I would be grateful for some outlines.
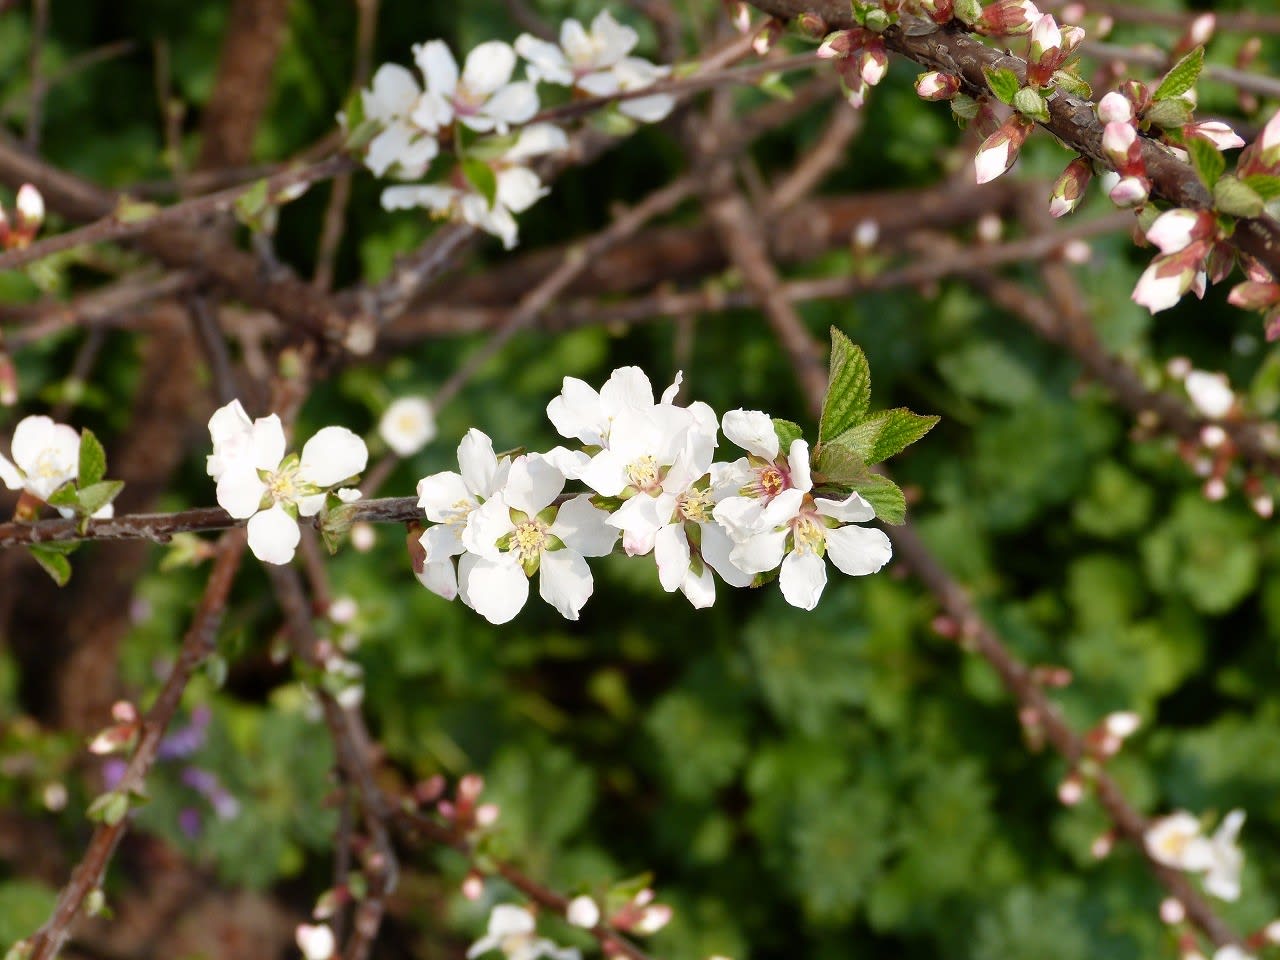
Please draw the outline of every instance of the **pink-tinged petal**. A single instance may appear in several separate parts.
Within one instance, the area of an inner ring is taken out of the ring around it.
[[[252,465],[242,462],[224,471],[217,482],[216,499],[220,506],[236,519],[246,519],[257,513],[267,488]]]
[[[1245,142],[1232,128],[1222,121],[1205,121],[1184,126],[1184,134],[1188,136],[1195,136],[1207,140],[1219,150],[1237,149],[1244,146]]]
[[[692,569],[688,570],[684,579],[680,585],[680,591],[689,601],[694,609],[704,609],[713,606],[715,599],[715,583],[710,566],[704,566],[700,574],[695,574]]]
[[[0,481],[3,481],[8,489],[15,490],[22,489],[25,485],[25,480],[22,471],[5,456],[0,453]]]
[[[763,412],[738,409],[726,413],[722,420],[721,429],[727,439],[748,452],[773,462],[777,457],[781,447],[771,418]]]
[[[672,592],[681,587],[690,570],[690,548],[682,524],[669,524],[658,530],[655,540],[655,559],[658,570],[660,583],[666,592]]]
[[[267,510],[261,511],[250,518],[247,526],[248,544],[251,550],[260,561],[277,565],[287,564],[292,560],[300,538],[299,524],[278,504]]]
[[[565,477],[551,462],[536,453],[518,458],[512,465],[502,495],[509,506],[532,516],[551,504],[564,488]]]
[[[1099,120],[1105,124],[1118,123],[1128,125],[1133,118],[1132,104],[1124,95],[1116,91],[1112,91],[1104,96],[1098,103],[1097,110]]]
[[[561,436],[578,440],[591,445],[603,445],[608,428],[608,419],[603,410],[603,404],[600,394],[582,380],[572,377],[564,377],[561,393],[550,401],[547,408],[548,418]]]
[[[624,502],[619,508],[608,515],[607,525],[621,531],[646,537],[652,537],[663,524],[657,510],[657,500],[646,494],[637,494]],[[628,549],[628,555],[637,555]]]
[[[458,588],[457,575],[452,560],[425,563],[422,572],[415,572],[415,576],[424,587],[447,600],[452,600],[458,595]]]
[[[1197,211],[1179,208],[1166,211],[1156,218],[1146,232],[1146,238],[1165,254],[1175,253],[1185,249],[1195,238],[1200,222],[1200,217]]]
[[[892,546],[887,536],[880,529],[850,525],[828,530],[826,534],[827,555],[839,570],[849,576],[865,576],[879,571],[892,558]]]
[[[419,542],[424,551],[425,562],[429,564],[443,561],[462,553],[466,549],[461,539],[462,527],[457,524],[436,524],[427,528],[419,538]]]
[[[556,519],[549,529],[551,533],[560,539],[567,547],[585,556],[595,557],[609,555],[618,537],[617,529],[607,523],[610,517],[609,513],[592,505],[588,495],[580,495],[563,504],[558,511]]]
[[[1189,289],[1193,276],[1193,271],[1185,270],[1170,270],[1165,257],[1159,257],[1150,264],[1140,277],[1131,296],[1134,301],[1148,308],[1153,314],[1169,308],[1177,304],[1185,292]]]
[[[427,91],[445,98],[452,98],[456,90],[459,77],[457,63],[447,44],[441,40],[434,40],[413,47],[413,54],[417,65],[425,77]]]
[[[779,584],[782,594],[789,604],[801,609],[810,610],[814,609],[819,601],[827,581],[826,565],[822,558],[811,551],[806,550],[802,553],[793,551],[783,560],[779,577]]]
[[[473,48],[466,59],[461,79],[461,83],[472,96],[488,96],[508,84],[516,63],[516,54],[510,45],[501,41],[487,41]]]
[[[501,493],[487,501],[468,515],[461,538],[466,550],[494,561],[498,560],[501,552],[496,545],[497,540],[511,532],[514,528],[510,515],[510,508]]]
[[[473,608],[492,624],[499,625],[509,622],[520,612],[527,600],[529,592],[528,578],[512,554],[504,554],[496,559],[478,558],[468,565],[465,598]]]
[[[361,473],[367,465],[368,453],[365,443],[359,436],[345,427],[331,426],[322,429],[307,441],[302,450],[299,471],[299,476],[305,481],[320,487],[328,487]]]
[[[453,472],[442,472],[420,479],[417,485],[418,504],[428,519],[435,523],[443,523],[451,519],[461,503],[474,506],[475,501],[461,475]]]
[[[539,593],[543,600],[554,607],[568,620],[577,620],[582,607],[590,597],[594,587],[592,575],[584,558],[573,549],[543,552],[539,570]]]
[[[648,410],[654,406],[654,401],[652,387],[649,379],[642,369],[636,366],[628,366],[615,369],[601,389],[600,396],[605,412],[609,415],[615,415],[625,408]]]
[[[753,581],[754,577],[736,566],[731,559],[731,552],[735,545],[724,530],[715,523],[703,523],[699,525],[701,533],[700,551],[705,562],[729,585],[735,587],[748,587]]]
[[[783,560],[787,531],[769,531],[737,543],[730,553],[730,561],[744,573],[757,574],[775,569]]]
[[[843,501],[839,501],[825,498],[816,498],[815,503],[819,514],[847,523],[852,522],[860,523],[869,521],[875,518],[876,514],[873,506],[859,494],[855,492]]]
[[[812,488],[809,459],[809,447],[806,441],[799,438],[793,441],[788,452],[788,463],[790,470],[790,482],[795,489],[808,493]]]
[[[537,113],[540,103],[533,83],[519,82],[508,85],[497,92],[485,105],[484,109],[487,114],[499,121],[500,132],[506,125],[517,126],[526,123]]]

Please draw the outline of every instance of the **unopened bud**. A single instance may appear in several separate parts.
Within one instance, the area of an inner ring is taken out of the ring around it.
[[[1137,176],[1127,176],[1121,178],[1109,192],[1108,197],[1118,206],[1124,208],[1138,206],[1148,201],[1150,190],[1150,183],[1145,177]]]
[[[1181,901],[1175,897],[1168,897],[1160,902],[1159,914],[1163,923],[1171,926],[1180,924],[1185,920],[1186,914],[1185,907]]]
[[[372,524],[365,522],[359,522],[352,525],[350,532],[350,541],[353,548],[358,552],[364,553],[372,549],[376,542],[376,532]]]
[[[803,12],[796,18],[795,23],[803,34],[812,38],[824,37],[827,31],[827,26],[824,20],[816,14],[811,12]]]
[[[1216,27],[1216,16],[1211,11],[1199,15],[1193,19],[1188,29],[1185,40],[1187,48],[1207,45],[1212,38]]]
[[[1108,734],[1121,740],[1128,738],[1139,729],[1142,720],[1137,713],[1130,711],[1120,711],[1109,714],[1104,720],[1104,725]]]
[[[1042,15],[1031,0],[996,0],[983,8],[975,26],[982,32],[1003,36],[1023,35],[1031,32],[1032,24]]]
[[[1087,187],[1093,176],[1092,163],[1086,157],[1077,157],[1067,166],[1054,183],[1050,205],[1050,214],[1055,217],[1060,217],[1074,211],[1083,199]]]
[[[1093,857],[1098,860],[1105,859],[1113,851],[1115,840],[1115,836],[1114,831],[1106,831],[1097,837],[1093,841],[1090,848],[1090,852]]]
[[[491,826],[499,820],[501,807],[494,803],[487,803],[477,806],[475,813],[475,821],[478,827],[487,827]]]
[[[1250,503],[1252,508],[1258,516],[1264,519],[1270,519],[1274,513],[1274,501],[1271,495],[1265,494],[1259,494],[1251,498]]]
[[[17,192],[15,225],[16,229],[33,237],[43,222],[45,215],[45,207],[43,199],[37,188],[30,184],[24,184]]]
[[[581,895],[571,900],[566,909],[566,920],[572,925],[585,929],[593,929],[600,921],[600,910],[594,899],[586,895]]]
[[[872,250],[879,240],[880,230],[878,221],[867,219],[859,222],[854,231],[853,240],[853,247],[860,252],[866,252]]]
[[[776,19],[770,19],[757,33],[752,42],[753,51],[759,56],[764,56],[770,51],[782,33],[783,27],[782,22]]]
[[[1057,792],[1059,800],[1064,806],[1073,806],[1079,803],[1083,797],[1084,789],[1082,781],[1077,773],[1072,773],[1060,783]]]
[[[948,100],[954,97],[960,89],[960,79],[953,75],[936,71],[919,74],[914,87],[921,98],[929,101]]]
[[[1016,114],[1007,120],[982,143],[975,158],[975,168],[976,180],[978,184],[989,182],[1000,176],[1012,166],[1034,123]]]
[[[485,782],[480,774],[470,773],[463,776],[459,781],[456,795],[459,802],[474,802],[483,793]]]
[[[1209,424],[1202,428],[1200,432],[1200,441],[1202,445],[1208,449],[1215,449],[1221,446],[1227,440],[1227,435],[1224,429],[1216,424]]]
[[[1215,476],[1206,481],[1203,487],[1203,494],[1206,499],[1213,502],[1220,501],[1225,498],[1227,491],[1226,485],[1223,479]]]
[[[1003,232],[1003,223],[998,214],[988,212],[982,215],[977,221],[975,231],[978,239],[983,243],[992,244],[999,242]]]
[[[1086,241],[1077,239],[1066,242],[1061,249],[1061,256],[1065,262],[1076,265],[1082,265],[1089,262],[1092,258],[1092,248]]]

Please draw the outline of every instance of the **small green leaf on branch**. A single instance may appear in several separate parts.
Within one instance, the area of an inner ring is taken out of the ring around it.
[[[78,493],[78,504],[80,512],[86,515],[92,515],[113,501],[125,486],[122,480],[104,481],[81,487]]]
[[[778,418],[772,418],[774,429],[779,441],[781,451],[785,452],[789,450],[794,441],[803,437],[803,431],[799,425],[791,421]]]
[[[864,419],[870,404],[870,371],[864,352],[839,330],[832,326],[829,383],[820,421],[819,440],[824,443],[844,432]]]
[[[464,175],[469,183],[484,197],[488,206],[492,208],[496,200],[497,184],[496,175],[493,169],[489,164],[474,158],[468,157],[461,160],[461,164]]]
[[[1219,212],[1234,216],[1248,218],[1260,216],[1263,212],[1264,202],[1263,198],[1242,181],[1233,176],[1222,176],[1213,186],[1214,205]]]
[[[996,97],[1006,104],[1013,105],[1021,86],[1018,76],[1009,68],[994,68],[984,67],[983,72],[988,86]]]
[[[1198,46],[1187,54],[1172,67],[1160,82],[1153,95],[1153,100],[1158,101],[1178,97],[1192,89],[1197,81],[1204,64],[1204,50],[1202,46]]]
[[[59,587],[65,586],[71,576],[72,570],[70,562],[62,551],[48,544],[32,544],[28,549],[33,557]]]
[[[1225,158],[1221,152],[1205,139],[1198,137],[1191,137],[1187,139],[1186,146],[1192,162],[1200,179],[1208,189],[1212,190],[1226,168]]]
[[[919,415],[905,408],[897,408],[877,413],[830,441],[827,446],[846,447],[866,465],[877,464],[895,455],[924,436],[939,421],[940,417]]]
[[[1016,110],[1024,116],[1047,124],[1050,118],[1047,99],[1037,90],[1030,86],[1022,88],[1016,92],[1012,104]]]
[[[105,450],[92,431],[86,428],[81,431],[81,439],[79,455],[78,478],[78,485],[83,487],[98,483],[105,476],[107,462]]]
[[[128,812],[130,804],[129,798],[125,793],[118,791],[110,791],[99,796],[91,803],[87,811],[87,815],[90,820],[112,826],[120,823]]]

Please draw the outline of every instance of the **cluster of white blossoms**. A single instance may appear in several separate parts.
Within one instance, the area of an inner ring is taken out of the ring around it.
[[[1245,820],[1244,810],[1233,810],[1226,815],[1215,832],[1207,837],[1203,835],[1200,821],[1188,811],[1179,811],[1153,821],[1144,838],[1147,851],[1154,860],[1176,869],[1203,874],[1204,889],[1213,896],[1229,901],[1238,900],[1240,893],[1240,875],[1243,864],[1243,853],[1238,844],[1238,837]]]
[[[651,382],[638,367],[616,369],[599,391],[577,378],[565,377],[562,392],[548,404],[547,415],[560,435],[582,446],[498,457],[488,436],[473,428],[458,445],[459,472],[434,473],[418,483],[419,504],[431,524],[422,535],[415,571],[423,585],[447,599],[460,598],[493,624],[509,622],[524,607],[535,574],[540,596],[567,618],[575,621],[595,586],[586,558],[611,554],[619,538],[627,556],[654,556],[660,583],[667,592],[681,591],[697,609],[710,606],[715,600],[715,575],[733,587],[763,584],[775,570],[786,601],[805,610],[815,607],[826,585],[826,556],[844,573],[856,576],[877,572],[891,558],[891,543],[881,530],[856,525],[874,519],[874,507],[856,492],[834,499],[817,495],[811,476],[809,445],[795,438],[784,451],[772,418],[759,411],[734,410],[720,422],[707,404],[676,405],[680,375],[655,402]],[[731,462],[713,462],[719,430],[747,454]],[[582,492],[564,493],[570,480],[582,484]]]
[[[274,414],[251,421],[238,399],[217,410],[208,423],[214,450],[207,460],[207,473],[216,481],[216,501],[235,519],[247,519],[248,546],[260,561],[281,565],[291,561],[300,539],[298,516],[311,517],[319,513],[332,493],[342,503],[359,499],[360,492],[345,485],[366,468],[369,453],[363,440],[345,427],[331,426],[321,429],[304,445],[300,454],[286,454],[286,439],[280,418]]]
[[[365,165],[377,176],[417,182],[430,175],[431,181],[388,187],[380,198],[386,210],[424,208],[438,216],[463,221],[499,237],[508,249],[517,243],[516,217],[548,192],[529,162],[568,149],[567,134],[555,124],[534,122],[540,109],[539,84],[568,87],[587,96],[619,97],[618,112],[642,123],[662,120],[675,105],[672,95],[626,96],[670,75],[670,68],[630,55],[639,38],[636,32],[602,11],[588,29],[572,18],[562,24],[559,45],[524,34],[512,44],[490,40],[469,51],[461,68],[445,41],[435,40],[412,47],[417,73],[397,64],[382,65],[360,97],[365,121],[373,123],[374,133],[366,148]],[[521,59],[526,79],[515,79]]]

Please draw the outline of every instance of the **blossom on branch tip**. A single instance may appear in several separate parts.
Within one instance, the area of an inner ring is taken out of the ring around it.
[[[1209,866],[1204,877],[1204,885],[1207,892],[1221,900],[1236,901],[1240,894],[1240,875],[1243,865],[1243,853],[1238,845],[1238,837],[1246,817],[1244,810],[1235,809],[1229,812],[1209,840],[1211,856]]]
[[[575,18],[566,19],[561,25],[558,45],[526,33],[517,38],[514,50],[529,63],[529,75],[532,80],[566,86],[580,85],[590,93],[593,74],[610,70],[635,47],[639,36],[633,28],[618,23],[608,11],[602,11],[592,20],[590,32]]]
[[[580,960],[581,954],[576,948],[561,948],[550,940],[536,936],[536,924],[532,913],[526,908],[509,904],[501,904],[494,907],[490,915],[485,935],[470,946],[466,954],[468,960],[472,960],[486,953],[497,950],[502,952],[508,960],[536,960],[541,957],[549,957],[553,960]]]
[[[281,421],[276,414],[250,421],[238,399],[217,410],[208,423],[214,451],[208,458],[207,471],[215,481],[217,501],[235,519],[247,519],[248,545],[258,560],[274,564],[290,563],[300,538],[297,517],[319,514],[331,490],[346,503],[359,497],[358,491],[336,488],[366,469],[368,454],[363,440],[345,427],[326,426],[307,441],[299,455],[286,455],[286,441]]]
[[[1225,374],[1208,372],[1199,370],[1191,370],[1184,379],[1184,386],[1191,401],[1196,410],[1209,419],[1220,419],[1226,416],[1235,405],[1235,395]]]
[[[1209,842],[1202,836],[1200,822],[1187,811],[1178,811],[1151,822],[1144,836],[1144,845],[1149,855],[1158,862],[1177,869],[1192,871],[1202,871],[1209,868],[1212,858]]]
[[[14,429],[10,449],[12,460],[0,453],[0,478],[10,490],[22,490],[45,502],[56,490],[77,477],[80,452],[81,437],[72,427],[54,422],[51,418],[41,415],[32,415],[21,420]]]
[[[1041,13],[1031,0],[996,0],[983,8],[974,26],[980,32],[1001,36],[1009,36],[1025,34],[1031,31],[1032,27],[1041,17]]]

